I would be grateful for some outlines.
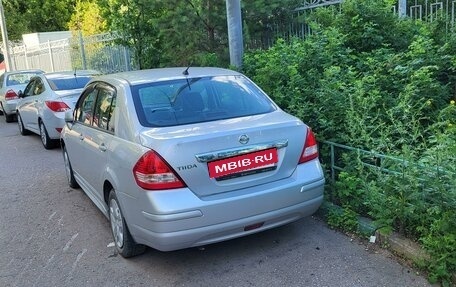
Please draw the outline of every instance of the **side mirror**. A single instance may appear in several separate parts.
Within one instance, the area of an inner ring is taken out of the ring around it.
[[[64,118],[66,123],[73,123],[74,121],[73,114],[73,110],[67,110],[65,113]]]
[[[17,94],[19,98],[23,98],[24,96],[24,94],[22,90],[19,90]]]

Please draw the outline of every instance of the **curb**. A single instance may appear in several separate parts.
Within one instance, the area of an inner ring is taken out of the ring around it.
[[[359,216],[358,219],[358,233],[375,236],[375,240],[369,244],[380,244],[380,246],[392,252],[402,258],[410,261],[414,263],[420,263],[428,261],[430,259],[430,255],[417,243],[403,236],[396,232],[392,232],[391,234],[385,234],[381,232],[373,225],[373,221],[368,218]],[[343,208],[325,200],[315,214],[317,216],[326,221],[329,212],[334,212],[337,214],[343,214]],[[452,282],[456,285],[456,274],[452,274]],[[434,284],[433,286],[439,286]]]
[[[376,238],[374,243],[379,243],[383,246],[387,246],[387,248],[403,258],[411,260],[414,262],[422,262],[429,259],[430,257],[422,247],[417,243],[394,232],[387,235],[382,233],[373,225],[373,221],[371,219],[364,217],[358,217],[358,231],[362,234],[370,235]],[[316,215],[324,219],[326,219],[329,212],[333,212],[343,214],[343,208],[330,202],[324,201],[320,208],[317,212]]]

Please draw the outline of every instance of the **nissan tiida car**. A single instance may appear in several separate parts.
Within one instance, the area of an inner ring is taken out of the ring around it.
[[[324,176],[318,158],[317,142],[310,128],[298,119],[284,112],[258,87],[243,74],[225,69],[189,67],[146,70],[100,76],[91,80],[82,93],[72,113],[65,114],[67,123],[61,133],[61,143],[68,182],[71,187],[81,187],[95,204],[109,220],[116,248],[123,257],[130,257],[143,252],[147,246],[163,251],[168,251],[209,244],[251,234],[286,224],[312,214],[318,209],[323,199]]]

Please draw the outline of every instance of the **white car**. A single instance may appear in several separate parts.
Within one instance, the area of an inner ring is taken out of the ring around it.
[[[204,245],[247,235],[286,224],[312,214],[318,209],[323,199],[324,177],[318,157],[317,142],[310,128],[300,120],[284,112],[248,78],[237,72],[224,69],[189,67],[135,71],[96,77],[84,89],[72,113],[66,112],[67,123],[61,133],[61,143],[68,182],[71,187],[80,186],[105,216],[109,218],[116,248],[122,256],[127,257],[142,253],[145,245],[164,251]]]
[[[65,123],[65,112],[73,108],[82,90],[92,77],[100,72],[83,70],[81,71],[75,71],[61,72],[41,74],[31,78],[23,93],[19,93],[20,100],[17,102],[16,111],[18,122],[19,130],[22,135],[26,135],[32,132],[40,135],[43,146],[47,149],[53,148],[59,143],[60,133]]]
[[[11,122],[14,120],[16,109],[16,105],[19,99],[18,95],[21,90],[22,92],[32,77],[45,72],[41,70],[20,70],[16,71],[6,72],[0,76],[0,114],[4,114],[6,122]]]

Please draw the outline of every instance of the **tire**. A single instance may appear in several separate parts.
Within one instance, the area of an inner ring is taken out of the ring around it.
[[[26,136],[24,135],[29,135],[30,133],[30,131],[26,129],[25,128],[23,124],[22,119],[19,113],[17,111],[17,119],[19,130],[21,135]]]
[[[68,155],[67,151],[65,146],[62,147],[63,151],[63,154],[65,169],[66,174],[69,186],[72,188],[78,188],[79,186],[80,185],[76,182],[70,161]]]
[[[109,212],[109,217],[111,229],[113,236],[116,249],[119,254],[125,258],[132,257],[144,253],[146,247],[140,244],[136,244],[131,236],[122,213],[119,203],[114,190],[111,190],[109,196],[108,202]]]
[[[41,141],[45,149],[51,149],[55,147],[56,145],[55,141],[49,138],[48,133],[44,124],[41,120],[39,123],[40,136],[41,140]]]
[[[8,123],[10,123],[14,121],[15,116],[14,114],[10,115],[12,114],[9,115],[5,113],[4,112],[5,121]]]

